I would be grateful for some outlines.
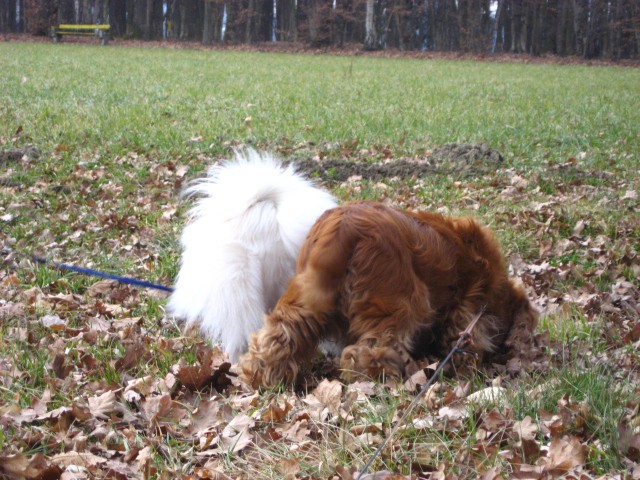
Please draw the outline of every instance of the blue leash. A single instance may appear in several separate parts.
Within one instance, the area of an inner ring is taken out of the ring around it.
[[[154,289],[170,293],[174,291],[173,287],[168,287],[163,285],[134,278],[116,275],[107,273],[92,269],[51,261],[39,256],[34,255],[30,257],[37,263],[50,266],[62,270],[71,271],[86,275],[115,280],[120,283],[131,285],[143,288],[147,288]]]

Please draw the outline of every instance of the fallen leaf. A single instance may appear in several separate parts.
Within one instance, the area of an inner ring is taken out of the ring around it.
[[[57,465],[65,467],[73,465],[89,468],[107,462],[107,459],[93,454],[89,452],[77,452],[72,451],[51,456],[51,462]]]
[[[337,415],[339,413],[339,409],[341,402],[342,390],[343,384],[336,380],[329,380],[325,379],[320,383],[312,393],[324,406],[326,406],[333,415]]]
[[[619,438],[619,448],[622,453],[633,462],[640,463],[640,433],[634,431],[634,429],[625,422],[620,422],[617,427]]]
[[[57,315],[45,315],[40,319],[40,323],[45,327],[55,331],[59,331],[63,330],[67,323],[66,321],[61,318]]]
[[[307,419],[302,419],[294,422],[287,428],[282,431],[283,437],[293,442],[300,443],[304,441],[309,439],[309,437],[311,430],[309,427]]]
[[[538,427],[536,423],[533,422],[530,416],[527,416],[523,418],[523,420],[514,422],[512,429],[517,436],[520,440],[534,440],[538,431]]]
[[[585,461],[585,450],[579,439],[574,436],[566,436],[552,440],[549,450],[549,457],[544,467],[544,471],[554,475],[561,475],[580,465],[583,465]]]
[[[483,404],[488,403],[503,404],[506,400],[506,389],[502,387],[497,386],[493,386],[474,392],[466,397],[469,402],[473,402]]]
[[[301,469],[299,462],[295,459],[282,458],[277,464],[277,468],[280,474],[286,479],[294,479]]]
[[[98,396],[88,397],[88,403],[91,414],[97,418],[105,420],[109,419],[108,414],[113,413],[116,409],[116,397],[114,391],[109,390]]]
[[[458,405],[456,406],[445,406],[439,409],[438,414],[439,417],[444,418],[451,420],[459,420],[467,418],[470,415],[465,405]]]
[[[53,479],[61,477],[62,469],[57,465],[52,465],[49,459],[39,453],[29,459],[22,453],[13,455],[4,455],[0,454],[0,477],[20,479],[42,478],[45,479],[49,478]]]

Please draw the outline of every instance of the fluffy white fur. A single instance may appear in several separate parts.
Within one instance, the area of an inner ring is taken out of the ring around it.
[[[273,308],[294,274],[297,255],[311,227],[324,211],[336,205],[333,197],[296,173],[292,166],[284,167],[276,157],[251,150],[244,153],[236,152],[234,159],[209,170],[208,176],[187,189],[186,194],[201,197],[190,212],[190,219],[181,236],[183,250],[180,270],[168,306],[169,313],[186,320],[187,325],[199,324],[201,332],[214,340],[219,340],[234,362],[246,351],[249,335],[263,326],[263,316]]]

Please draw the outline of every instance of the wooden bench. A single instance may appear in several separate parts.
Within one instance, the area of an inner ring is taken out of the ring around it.
[[[107,45],[110,35],[110,25],[106,24],[78,25],[80,24],[60,24],[62,25],[55,26],[51,28],[51,35],[55,44],[61,41],[63,35],[90,36],[97,36],[101,41],[101,45]]]

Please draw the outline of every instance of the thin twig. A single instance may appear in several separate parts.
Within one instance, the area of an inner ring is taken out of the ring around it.
[[[361,479],[373,462],[378,456],[391,438],[394,436],[400,426],[404,425],[405,421],[416,405],[421,397],[435,381],[443,369],[451,360],[454,354],[462,350],[462,347],[468,343],[471,339],[472,332],[475,326],[485,311],[484,305],[479,312],[460,335],[458,341],[444,359],[438,365],[434,373],[416,395],[409,406],[387,436],[372,455],[358,475],[357,480]]]

